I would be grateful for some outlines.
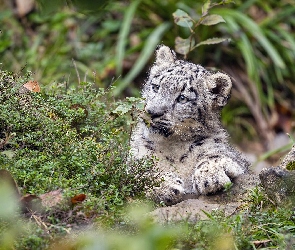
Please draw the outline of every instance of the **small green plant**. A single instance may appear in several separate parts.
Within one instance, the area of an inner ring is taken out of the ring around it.
[[[214,7],[217,6],[234,2],[234,1],[230,0],[222,1],[218,3],[211,3],[211,0],[207,0],[202,7],[202,13],[197,21],[184,11],[180,9],[177,10],[173,13],[174,21],[178,26],[189,28],[190,34],[188,38],[184,39],[178,36],[175,40],[175,48],[176,52],[184,56],[185,60],[189,52],[202,45],[206,45],[217,44],[229,40],[228,38],[210,38],[204,41],[197,42],[195,37],[197,28],[201,25],[210,26],[215,25],[226,21],[221,16],[216,14],[209,14],[209,10]]]
[[[224,187],[224,191],[227,192],[232,188],[233,184],[232,182],[227,182],[229,183],[226,183]]]
[[[262,187],[260,186],[256,186],[255,188],[251,189],[249,193],[248,192],[248,197],[247,199],[249,203],[249,209],[253,211],[258,211],[263,209],[268,206],[270,206],[271,203],[263,191]]]

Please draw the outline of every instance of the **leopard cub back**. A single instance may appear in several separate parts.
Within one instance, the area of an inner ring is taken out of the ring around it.
[[[159,175],[164,180],[160,187],[156,187],[149,195],[157,201],[162,201],[168,204],[173,204],[193,195],[213,193],[221,189],[235,177],[246,172],[249,164],[238,151],[229,145],[227,132],[223,129],[220,119],[221,110],[226,105],[229,98],[232,85],[230,77],[222,72],[210,72],[203,67],[189,62],[177,59],[174,51],[165,46],[160,46],[156,52],[156,60],[150,71],[149,75],[142,92],[145,102],[145,114],[140,118],[131,140],[131,154],[136,160],[148,156],[155,156],[158,160]]]

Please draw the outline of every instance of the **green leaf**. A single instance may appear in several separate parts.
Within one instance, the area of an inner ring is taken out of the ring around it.
[[[208,13],[209,7],[210,9],[211,0],[207,0],[202,7],[202,15],[204,16]]]
[[[191,28],[193,25],[192,19],[193,20],[186,12],[182,11],[184,10],[177,9],[173,14],[174,22],[178,25],[183,27],[187,27]]]
[[[176,37],[175,42],[175,51],[180,54],[183,55],[187,55],[191,50],[194,46],[195,45],[195,41],[194,39],[190,37],[186,39],[184,39],[180,37]]]
[[[120,105],[116,108],[116,109],[111,112],[113,113],[123,115],[129,112],[132,108],[132,104],[128,103],[124,103]]]
[[[165,22],[161,24],[150,34],[145,43],[145,45],[141,53],[138,58],[133,67],[122,81],[118,81],[116,85],[116,87],[113,91],[113,96],[118,96],[131,82],[140,72],[143,68],[150,57],[154,52],[155,49],[157,45],[160,41],[165,31],[170,27],[170,23]]]
[[[204,18],[201,22],[201,24],[208,26],[214,25],[222,22],[226,22],[225,21],[222,17],[222,16],[215,14],[211,14],[213,15],[209,15]]]
[[[224,16],[227,16],[228,18],[232,17],[235,21],[255,38],[257,39],[257,40],[265,50],[276,66],[282,69],[286,67],[284,60],[282,58],[277,50],[268,39],[265,35],[263,30],[259,27],[260,26],[243,13],[228,9],[218,9],[218,13],[220,13]]]
[[[214,219],[212,215],[204,210],[202,208],[201,210],[209,219],[213,220]]]
[[[193,48],[198,47],[202,45],[209,45],[216,44],[226,41],[230,41],[230,39],[228,38],[210,38],[208,39],[197,44],[197,45]]]
[[[292,161],[288,163],[286,167],[287,170],[295,170],[295,161]]]

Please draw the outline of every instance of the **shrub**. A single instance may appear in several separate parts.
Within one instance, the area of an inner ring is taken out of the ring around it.
[[[152,163],[151,161],[135,163],[129,166],[133,170],[127,175],[126,159],[128,155],[128,138],[134,121],[126,114],[137,108],[140,99],[130,98],[123,102],[113,102],[108,92],[102,89],[96,89],[90,84],[84,82],[74,88],[70,88],[60,85],[55,88],[42,93],[34,93],[24,89],[23,84],[28,81],[29,74],[25,77],[19,77],[7,72],[0,72],[0,168],[9,170],[15,178],[23,193],[40,194],[61,188],[69,195],[80,193],[85,193],[89,198],[94,197],[100,200],[97,205],[102,209],[114,210],[115,207],[123,205],[127,197],[142,194],[144,189],[150,182],[148,172]]]

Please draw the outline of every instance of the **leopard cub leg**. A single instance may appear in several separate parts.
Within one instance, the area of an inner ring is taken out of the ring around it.
[[[159,203],[162,202],[167,205],[171,205],[176,203],[182,201],[185,193],[184,188],[184,184],[183,180],[179,178],[176,174],[172,173],[165,173],[161,178],[161,182],[159,186],[158,187],[154,187],[152,191],[149,196],[154,200]]]

